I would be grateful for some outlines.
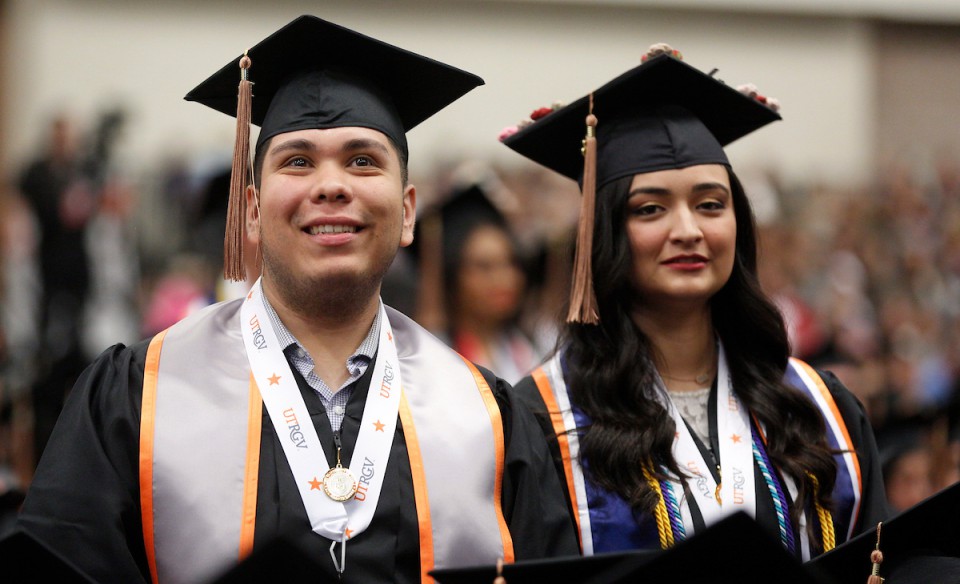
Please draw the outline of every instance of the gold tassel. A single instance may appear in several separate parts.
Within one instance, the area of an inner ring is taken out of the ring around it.
[[[868,576],[867,584],[882,584],[885,580],[879,574],[880,565],[883,560],[883,555],[879,548],[881,528],[883,523],[881,521],[877,526],[877,538],[875,550],[871,552],[872,572],[870,576]]]
[[[597,303],[592,280],[592,247],[596,183],[596,157],[597,153],[596,134],[597,119],[593,114],[593,93],[589,98],[589,111],[586,120],[586,136],[583,142],[584,168],[581,207],[579,221],[569,310],[566,322],[579,322],[587,324],[599,324]]]
[[[240,60],[241,78],[238,89],[237,124],[230,185],[228,208],[224,241],[224,279],[241,282],[246,279],[244,257],[246,198],[247,177],[249,170],[251,110],[252,104],[252,84],[248,78],[248,71],[251,65],[251,59],[245,54]]]

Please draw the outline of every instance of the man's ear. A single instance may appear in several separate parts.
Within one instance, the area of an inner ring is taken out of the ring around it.
[[[414,236],[414,229],[416,217],[416,189],[414,185],[409,184],[404,188],[403,199],[402,222],[402,232],[400,242],[401,247],[409,246],[413,242]]]
[[[246,219],[245,221],[246,233],[251,242],[259,243],[260,235],[259,193],[254,185],[248,185],[246,189]]]

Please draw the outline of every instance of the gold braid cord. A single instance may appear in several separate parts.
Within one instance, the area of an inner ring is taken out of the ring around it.
[[[831,512],[820,504],[819,489],[819,484],[817,479],[812,473],[807,473],[813,485],[814,491],[814,505],[821,527],[823,550],[824,553],[836,548],[836,542],[835,529]]]
[[[660,543],[662,549],[667,549],[673,546],[675,543],[666,504],[661,490],[659,481],[644,466],[643,470],[644,476],[651,488],[658,495],[658,502],[655,509],[654,514],[657,526]]]

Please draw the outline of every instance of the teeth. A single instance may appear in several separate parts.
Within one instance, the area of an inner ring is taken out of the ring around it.
[[[311,235],[322,234],[356,233],[356,227],[344,225],[319,225],[309,227],[308,231]]]

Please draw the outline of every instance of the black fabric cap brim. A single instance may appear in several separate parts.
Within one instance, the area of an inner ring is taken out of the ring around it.
[[[582,558],[566,558],[521,562],[504,566],[503,575],[509,584],[552,582],[595,584],[650,582],[668,582],[672,584],[768,582],[787,584],[805,584],[811,581],[803,566],[763,531],[756,522],[741,512],[721,520],[704,531],[666,551],[603,554]],[[497,573],[493,566],[439,570],[431,572],[440,584],[489,584]]]
[[[960,562],[960,482],[938,493],[887,521],[881,526],[880,549],[884,556],[879,575],[884,576],[897,573],[898,579],[889,578],[889,582],[904,583],[936,581],[932,580],[903,578],[913,568],[919,576],[924,570],[957,572]],[[876,545],[877,540],[875,526],[869,526],[868,530],[826,554],[812,560],[808,565],[813,574],[824,579],[833,578],[838,582],[864,582],[872,567],[870,556]],[[941,582],[954,581],[944,578]]]

